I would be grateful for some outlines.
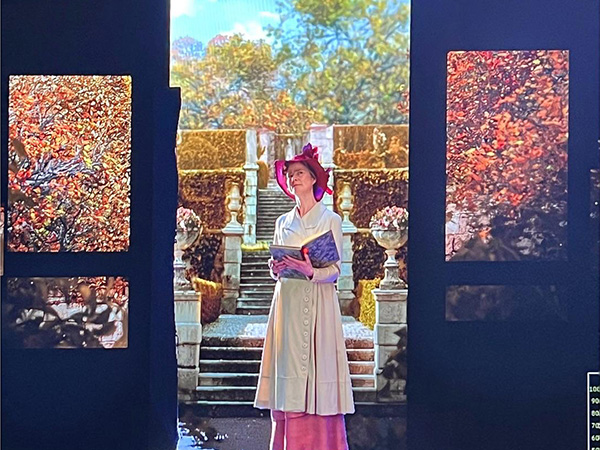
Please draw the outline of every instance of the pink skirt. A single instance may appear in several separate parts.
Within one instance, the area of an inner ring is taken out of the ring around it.
[[[348,450],[344,414],[326,416],[314,414],[271,410],[272,430],[270,446],[270,450]]]

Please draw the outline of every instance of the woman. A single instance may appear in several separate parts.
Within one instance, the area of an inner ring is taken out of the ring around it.
[[[341,269],[341,261],[325,268],[313,268],[307,254],[303,261],[286,257],[280,262],[270,259],[271,276],[277,280],[268,322],[254,407],[271,409],[272,425],[271,450],[348,450],[344,415],[355,411],[339,305],[335,285]],[[327,208],[320,202],[325,192],[333,194],[327,186],[329,173],[319,164],[315,148],[308,144],[300,154],[287,161],[275,161],[275,169],[278,183],[285,193],[296,200],[296,205],[291,211],[277,218],[273,244],[296,246],[321,233],[332,230],[339,254],[342,255],[341,218]],[[280,278],[278,274],[286,267],[295,269],[307,276],[308,280]]]

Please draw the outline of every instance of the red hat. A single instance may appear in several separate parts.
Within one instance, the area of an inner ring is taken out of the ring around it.
[[[295,156],[289,160],[279,160],[275,161],[275,171],[277,182],[282,189],[290,198],[295,199],[295,196],[288,189],[285,173],[289,164],[296,162],[303,163],[307,165],[316,177],[316,181],[313,187],[314,196],[317,201],[321,200],[325,192],[331,195],[334,193],[327,185],[331,169],[324,169],[318,161],[317,148],[308,143],[304,146],[301,154]]]

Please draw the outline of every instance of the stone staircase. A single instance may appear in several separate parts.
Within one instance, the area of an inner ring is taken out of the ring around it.
[[[270,276],[267,262],[271,255],[267,250],[259,252],[242,252],[240,288],[240,295],[237,301],[236,314],[249,315],[268,315],[274,290],[275,282]],[[272,184],[266,189],[258,189],[257,224],[256,232],[258,241],[272,242],[276,219],[281,215],[291,210],[295,204],[293,200],[286,196],[276,184]]]
[[[259,316],[221,315],[217,321],[204,328],[201,349],[199,383],[192,402],[199,405],[220,405],[233,404],[248,405],[252,403],[255,395],[263,343],[266,330],[267,316]],[[343,316],[343,325],[355,402],[365,403],[374,401],[375,396],[373,371],[374,367],[374,355],[372,331],[351,317]]]

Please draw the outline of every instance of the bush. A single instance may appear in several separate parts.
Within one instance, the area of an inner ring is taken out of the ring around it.
[[[246,130],[182,130],[180,134],[180,142],[177,147],[177,164],[179,170],[213,170],[244,167],[246,157]]]
[[[200,278],[193,278],[192,283],[194,290],[201,294],[201,321],[202,325],[213,322],[220,316],[221,301],[223,294],[222,284],[213,282]]]
[[[357,297],[359,301],[360,307],[359,321],[372,330],[374,329],[375,321],[375,299],[371,291],[378,287],[381,280],[379,277],[371,280],[359,280],[357,290]]]
[[[240,189],[240,194],[243,198],[245,174],[243,169],[231,169],[227,170],[179,170],[179,205],[194,210],[206,227],[216,229],[224,227],[229,220],[229,214],[226,207],[226,199],[232,185],[237,184]],[[243,207],[238,214],[238,221],[243,224]]]
[[[258,172],[258,187],[259,189],[263,189],[267,188],[268,183],[270,175],[270,170],[268,165],[266,162],[259,160],[257,163],[259,167]]]

